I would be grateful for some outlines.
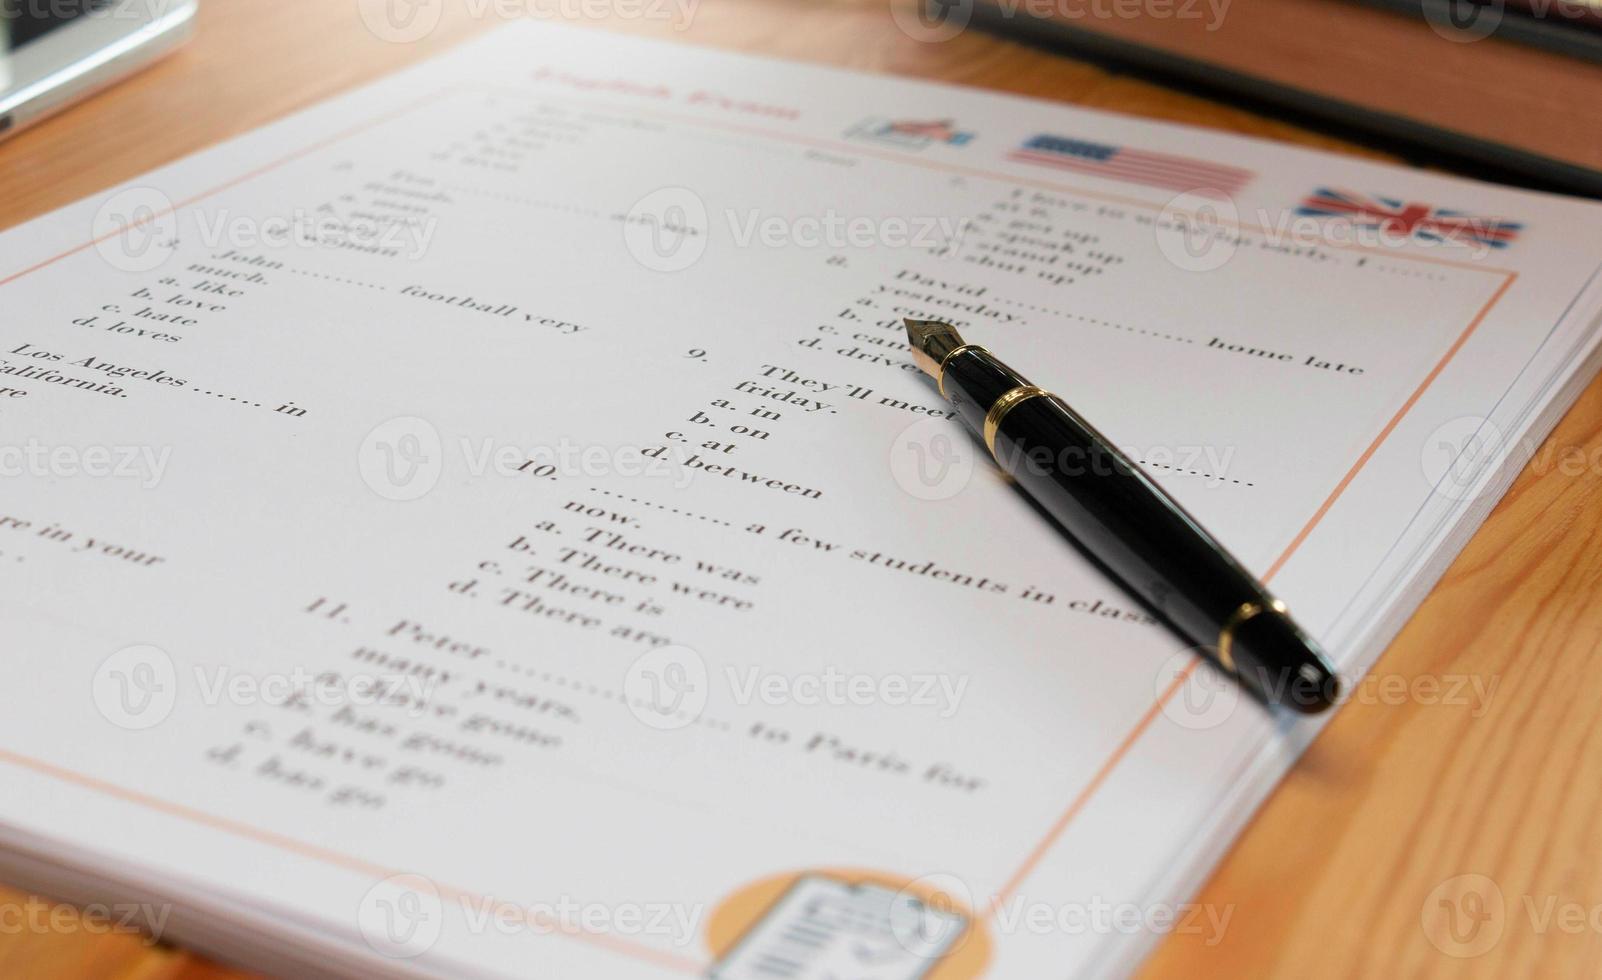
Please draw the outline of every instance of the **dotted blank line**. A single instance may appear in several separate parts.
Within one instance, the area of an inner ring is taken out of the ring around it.
[[[714,523],[727,527],[733,526],[730,522],[631,497],[592,487],[591,490],[598,493],[633,503],[666,511],[683,516],[690,517],[703,521]]]
[[[1141,459],[1136,461],[1145,466],[1149,466],[1182,474],[1200,477],[1212,480],[1227,482],[1241,486],[1254,487],[1255,483],[1226,477],[1204,471],[1194,470]]]
[[[502,669],[530,677],[581,694],[648,710],[719,731],[732,731],[732,726],[728,723],[683,712],[664,712],[659,707],[644,699],[630,698],[619,692],[551,672],[520,666],[498,658],[494,663]]]
[[[1414,278],[1422,278],[1434,281],[1443,282],[1448,278],[1440,273],[1432,270],[1412,269],[1393,266],[1378,262],[1371,262],[1366,267],[1390,274]]]
[[[1002,297],[998,297],[1003,302],[1044,313],[1137,334],[1183,343],[1194,344],[1194,339],[1130,326],[1115,322],[1009,299]]]
[[[252,407],[259,408],[265,407],[262,404],[222,393],[195,388],[189,389],[200,394],[213,396],[233,402]]]
[[[370,283],[339,276],[335,276],[313,271],[299,269],[286,266],[286,270],[298,275],[316,278],[339,283],[359,286],[382,291],[388,291],[388,287],[378,284]]]
[[[594,209],[559,202],[528,198],[500,192],[486,190],[469,186],[453,185],[449,189],[478,196],[493,198],[537,208],[564,211],[589,217],[600,217],[601,213]]]

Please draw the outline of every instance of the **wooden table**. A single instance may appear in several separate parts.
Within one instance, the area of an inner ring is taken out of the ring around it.
[[[1413,680],[1469,675],[1497,685],[1488,704],[1439,704],[1437,696],[1391,697],[1383,686],[1346,706],[1261,812],[1197,900],[1234,908],[1221,943],[1175,935],[1148,961],[1146,976],[1594,976],[1602,966],[1602,723],[1602,383],[1592,384],[1377,667],[1400,690]],[[15,224],[404,65],[496,23],[494,4],[450,5],[437,31],[415,44],[389,44],[366,31],[355,0],[205,0],[198,38],[181,53],[132,80],[0,146],[0,228]],[[580,24],[882,72],[954,81],[1355,152],[1337,142],[971,31],[943,43],[920,43],[897,29],[885,0],[701,0],[687,29],[654,19],[574,20]],[[19,931],[0,915],[0,977],[200,979],[235,975],[183,951],[60,925]],[[1501,893],[1503,912],[1480,926],[1500,933],[1487,951],[1472,957],[1448,956],[1425,932],[1441,926],[1440,884],[1465,874],[1487,875]],[[537,9],[589,11],[594,5],[531,0]],[[28,898],[0,888],[0,909]]]

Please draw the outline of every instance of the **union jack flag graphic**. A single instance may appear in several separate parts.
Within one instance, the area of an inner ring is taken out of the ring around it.
[[[1040,134],[1029,139],[1007,155],[1012,160],[1177,191],[1213,190],[1229,194],[1237,193],[1255,177],[1251,171],[1230,165],[1205,160],[1045,134]]]
[[[1297,210],[1297,215],[1346,219],[1355,226],[1426,241],[1504,248],[1515,240],[1523,225],[1517,222],[1412,202],[1397,198],[1371,197],[1343,190],[1320,188],[1301,203]]]

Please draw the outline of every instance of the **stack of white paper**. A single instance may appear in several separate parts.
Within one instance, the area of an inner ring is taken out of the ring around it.
[[[902,316],[942,316],[1067,399],[1140,462],[1293,608],[1363,698],[1365,672],[1597,365],[1596,206],[1228,136],[973,91],[545,27],[511,27],[441,58],[0,235],[0,579],[8,676],[0,701],[0,879],[127,912],[124,920],[223,957],[280,973],[760,978],[1028,977],[1122,973],[1169,931],[1223,935],[1232,910],[1185,904],[1244,821],[1320,727],[1249,703],[1076,554],[997,473],[905,355]],[[1465,677],[1454,697],[1493,698],[1491,686]]]

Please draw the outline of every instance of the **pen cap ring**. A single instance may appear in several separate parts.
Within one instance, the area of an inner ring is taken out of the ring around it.
[[[1033,397],[1042,396],[1050,397],[1050,392],[1033,385],[1022,385],[1011,389],[1002,394],[990,407],[985,417],[983,427],[983,439],[999,465],[1000,459],[996,451],[996,437],[1000,426],[1004,418],[1017,404]]]
[[[1217,646],[1217,653],[1219,661],[1232,672],[1237,672],[1234,650],[1235,633],[1242,625],[1261,614],[1271,610],[1281,615],[1288,611],[1284,603],[1275,598],[1266,604],[1250,601],[1243,603],[1231,613],[1220,630]]]
[[[1316,713],[1334,704],[1339,694],[1339,680],[1313,642],[1288,615],[1285,605],[1276,599],[1265,603],[1245,602],[1231,615],[1220,632],[1217,658],[1248,686],[1272,702],[1303,713]]]
[[[937,382],[937,387],[943,399],[950,401],[951,397],[946,391],[946,377],[948,365],[954,357],[964,352],[990,353],[984,347],[974,344],[962,344],[947,352],[941,359],[936,369],[933,373]]]

